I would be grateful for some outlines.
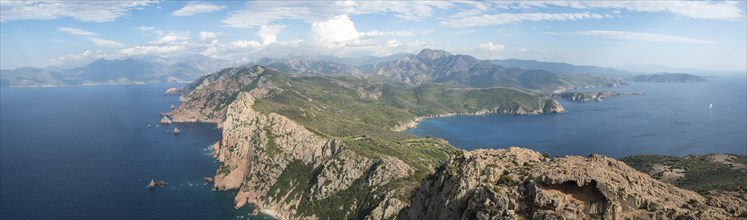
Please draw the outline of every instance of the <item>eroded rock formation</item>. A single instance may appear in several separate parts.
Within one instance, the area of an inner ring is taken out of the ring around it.
[[[721,219],[740,217],[747,217],[740,206],[744,201],[731,202],[718,196],[704,197],[694,192],[678,188],[670,184],[661,182],[635,170],[621,162],[605,156],[593,155],[586,157],[572,156],[561,158],[549,159],[536,152],[526,149],[514,147],[500,150],[478,150],[466,152],[461,156],[455,157],[424,181],[408,207],[400,215],[400,219],[519,219],[523,218],[538,219]]]

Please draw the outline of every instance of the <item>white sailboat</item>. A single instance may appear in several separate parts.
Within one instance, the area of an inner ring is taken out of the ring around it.
[[[710,104],[709,106],[709,110],[712,110],[713,104]]]

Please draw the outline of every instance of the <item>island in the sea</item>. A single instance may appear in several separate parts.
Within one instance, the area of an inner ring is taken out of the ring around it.
[[[212,181],[215,190],[236,190],[234,201],[237,208],[250,204],[264,212],[282,218],[441,219],[545,218],[570,217],[582,219],[667,218],[690,218],[721,219],[747,216],[747,203],[742,192],[701,194],[660,181],[615,159],[599,155],[556,157],[521,148],[463,151],[438,138],[414,136],[400,131],[402,126],[411,125],[420,118],[454,114],[475,114],[496,113],[530,115],[563,112],[562,104],[541,92],[578,87],[594,87],[602,80],[604,85],[610,85],[605,78],[580,77],[562,78],[548,72],[504,68],[463,55],[452,55],[442,51],[424,50],[418,55],[406,55],[402,59],[375,65],[368,77],[352,75],[333,76],[286,73],[262,65],[229,68],[201,78],[183,88],[180,105],[165,116],[172,122],[213,122],[222,127],[222,139],[211,147],[220,164]],[[568,93],[579,100],[598,99],[615,94]],[[479,67],[485,71],[482,80],[473,79],[466,71]],[[423,67],[403,72],[406,67]],[[731,180],[747,175],[737,173]],[[709,192],[717,188],[704,188]]]
[[[636,82],[652,82],[669,83],[667,82],[684,83],[705,82],[707,80],[699,76],[690,74],[680,73],[656,73],[654,74],[649,74],[639,75],[632,78],[631,77],[631,81]]]

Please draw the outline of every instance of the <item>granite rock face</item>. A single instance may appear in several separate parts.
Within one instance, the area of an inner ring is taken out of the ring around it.
[[[298,209],[300,203],[304,198],[304,192],[308,189],[310,199],[320,200],[349,189],[356,180],[363,178],[372,186],[383,187],[393,179],[406,177],[413,174],[413,169],[403,162],[393,158],[382,158],[377,160],[362,156],[348,149],[342,141],[321,137],[283,116],[273,113],[265,116],[251,109],[255,99],[250,92],[241,92],[236,99],[226,110],[226,118],[223,123],[223,139],[214,150],[221,164],[214,179],[214,187],[219,190],[239,190],[234,200],[237,208],[250,203],[261,209],[268,210],[278,213],[280,218],[289,219],[313,217],[307,213],[301,213]],[[404,207],[404,202],[394,198],[399,193],[391,192],[388,198],[383,192],[379,203],[373,205],[369,208],[383,210],[367,217],[371,219],[391,218]],[[353,211],[354,216],[360,214]]]
[[[404,219],[595,219],[720,219],[745,217],[741,207],[743,200],[731,202],[723,197],[704,197],[694,192],[678,188],[670,184],[663,183],[635,170],[623,163],[614,159],[597,155],[587,157],[571,156],[562,158],[548,159],[536,152],[526,149],[512,147],[501,150],[478,150],[466,152],[462,155],[454,158],[425,180],[407,208],[400,213],[399,218]]]

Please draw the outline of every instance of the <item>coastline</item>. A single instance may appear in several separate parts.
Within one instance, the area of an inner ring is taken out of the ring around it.
[[[501,109],[500,107],[492,110],[482,110],[471,113],[463,113],[459,112],[451,113],[440,114],[425,116],[418,117],[409,122],[396,126],[391,130],[395,131],[400,132],[404,131],[408,129],[417,127],[420,122],[427,119],[446,117],[461,115],[481,116],[482,115],[496,114],[521,115],[537,115],[545,113],[561,113],[566,110],[561,106],[554,111],[549,112],[545,112],[542,110],[537,110],[527,111],[522,109],[516,110]]]

